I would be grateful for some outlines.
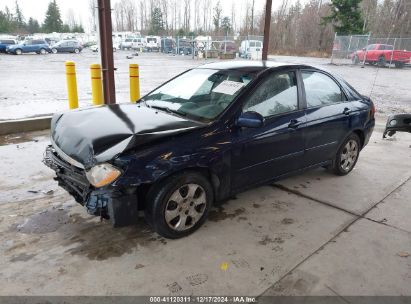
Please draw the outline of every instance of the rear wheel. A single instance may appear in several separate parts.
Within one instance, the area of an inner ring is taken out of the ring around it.
[[[360,138],[354,132],[348,136],[340,147],[335,158],[333,166],[333,172],[337,175],[341,176],[346,175],[351,172],[355,165],[358,159],[360,150]]]
[[[78,54],[80,51],[77,47],[75,50],[74,48],[74,53]]]
[[[20,49],[16,49],[15,52],[16,55],[21,55],[22,54],[22,50]]]
[[[169,177],[153,186],[148,193],[146,202],[145,215],[147,221],[154,229],[159,234],[164,237],[173,239],[187,236],[199,228],[205,221],[209,211],[213,198],[213,193],[211,185],[205,177],[200,174],[192,172],[186,172]]]
[[[398,68],[403,68],[404,67],[404,63],[402,62],[395,62],[395,67]]]
[[[52,53],[55,54],[59,51],[55,48],[52,48]]]
[[[45,54],[48,52],[46,50],[42,48],[41,50],[40,48],[40,54],[44,55]]]

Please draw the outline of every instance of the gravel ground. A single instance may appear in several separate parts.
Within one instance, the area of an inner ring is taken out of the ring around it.
[[[68,109],[64,61],[71,60],[76,63],[78,88],[80,106],[86,106],[91,104],[91,88],[89,66],[99,61],[99,54],[85,50],[80,54],[60,54],[40,56],[35,54],[28,54],[17,56],[0,54],[0,120],[16,119],[37,116],[53,113]],[[411,112],[411,90],[409,90],[409,79],[411,79],[411,69],[379,68],[368,66],[363,67],[347,65],[339,66],[329,64],[329,59],[302,57],[278,56],[271,56],[270,60],[285,62],[302,63],[313,65],[341,75],[364,95],[370,95],[375,102],[379,113],[384,116],[394,112]],[[131,59],[126,59],[132,52],[120,51],[115,54],[115,65],[117,69],[115,76],[116,84],[117,102],[129,102],[128,63],[138,63],[140,67],[141,93],[145,94],[167,80],[185,70],[212,61],[201,59],[193,59],[188,56],[175,56],[159,54],[142,54]]]

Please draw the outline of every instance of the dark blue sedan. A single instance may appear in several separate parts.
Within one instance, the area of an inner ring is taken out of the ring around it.
[[[114,226],[124,226],[136,222],[139,210],[144,210],[146,220],[160,235],[170,238],[178,238],[190,234],[201,226],[214,202],[224,200],[244,190],[317,167],[325,167],[339,175],[346,175],[354,168],[361,150],[368,142],[373,130],[375,109],[371,100],[359,94],[345,81],[322,70],[310,66],[283,64],[268,62],[233,61],[229,62],[207,64],[183,73],[146,95],[137,104],[119,104],[81,109],[54,115],[51,127],[51,146],[47,147],[44,162],[56,172],[56,181],[92,214],[110,219]]]

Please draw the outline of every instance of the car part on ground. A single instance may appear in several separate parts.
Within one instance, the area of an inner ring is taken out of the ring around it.
[[[185,72],[146,95],[136,104],[119,104],[74,110],[54,115],[51,124],[51,146],[47,148],[44,162],[56,172],[56,181],[92,214],[110,219],[115,227],[135,223],[139,210],[144,210],[147,220],[160,235],[170,238],[182,237],[192,232],[202,224],[212,203],[224,200],[241,191],[316,167],[324,166],[332,168],[337,175],[346,175],[355,167],[361,149],[368,143],[375,124],[375,107],[369,98],[362,96],[343,80],[326,72],[310,66],[268,62],[233,61],[208,64]]]
[[[383,138],[386,138],[388,134],[389,137],[393,136],[396,132],[407,132],[411,133],[411,114],[393,114],[395,115],[390,115],[387,120],[386,127],[383,134]]]

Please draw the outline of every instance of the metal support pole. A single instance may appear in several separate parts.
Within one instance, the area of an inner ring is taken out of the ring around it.
[[[112,26],[111,13],[110,0],[97,0],[98,2],[99,29],[101,58],[102,66],[103,80],[104,100],[105,104],[112,104],[116,103],[115,96],[114,66],[113,52],[112,37]]]
[[[263,47],[262,56],[262,60],[267,60],[268,54],[269,36],[270,32],[271,16],[272,0],[266,0],[265,16],[264,31]]]

